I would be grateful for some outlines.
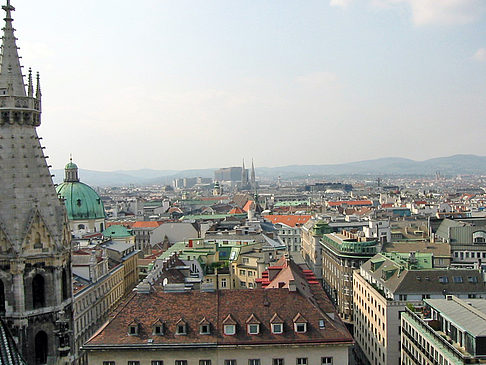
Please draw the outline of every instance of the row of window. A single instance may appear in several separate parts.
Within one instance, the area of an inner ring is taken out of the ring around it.
[[[321,357],[321,365],[333,365],[333,357]],[[296,358],[296,365],[310,365],[307,357]],[[283,358],[272,358],[272,365],[285,365],[285,362]],[[261,359],[248,359],[248,365],[261,365]],[[224,360],[224,365],[237,365],[237,360],[233,359]],[[175,360],[173,365],[188,365],[188,360]],[[150,365],[164,365],[164,360],[152,360]],[[209,360],[199,360],[199,365],[211,365],[213,361]],[[142,363],[137,360],[129,360],[126,365],[139,365]],[[116,365],[116,361],[103,361],[103,365]]]
[[[458,251],[454,252],[454,256],[455,258],[459,258],[459,256],[461,260],[465,258],[478,258],[478,259],[482,258],[486,258],[486,252],[472,252],[468,251],[462,252],[456,252]]]
[[[461,276],[453,276],[453,282],[456,283],[463,283],[464,281],[463,277]],[[442,283],[447,283],[449,282],[449,278],[446,276],[440,276],[439,278],[439,282]],[[471,277],[470,275],[468,278],[468,282],[471,283],[476,283],[478,282],[478,278],[475,276]]]
[[[252,270],[245,271],[244,269],[240,269],[239,271],[239,275],[244,276],[246,275],[250,277],[252,276],[256,276],[256,272],[254,271],[250,271]]]
[[[402,318],[402,353],[404,356],[404,360],[408,361],[407,357],[407,353],[413,356],[414,360],[418,361],[421,363],[425,363],[429,362],[431,357],[435,360],[434,363],[442,365],[449,365],[450,363],[436,348],[433,342],[428,342],[430,341],[413,327],[409,322]]]
[[[260,324],[254,323],[256,324],[247,324],[247,334],[254,335],[260,334],[261,331]],[[164,335],[166,329],[163,323],[156,323],[152,329],[152,334],[160,336]],[[271,330],[272,334],[282,334],[284,331],[284,323],[271,323]],[[236,324],[225,324],[223,329],[225,335],[231,336],[236,334]],[[297,333],[307,333],[307,323],[303,322],[304,323],[294,323],[294,331]],[[179,323],[176,327],[175,335],[187,335],[187,324],[183,323]],[[206,335],[211,335],[211,329],[210,324],[201,324],[199,327],[199,334]],[[128,334],[135,337],[139,332],[139,324],[133,323],[129,325]],[[325,321],[320,319],[319,324],[320,329],[325,329]]]

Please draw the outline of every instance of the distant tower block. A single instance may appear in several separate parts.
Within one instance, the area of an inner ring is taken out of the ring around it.
[[[14,8],[9,1],[2,7],[5,12],[0,65],[0,219],[0,312],[16,341],[19,350],[28,364],[69,364],[73,342],[70,235],[64,206],[57,195],[36,130],[41,122],[41,99],[40,76],[36,75],[37,83],[34,94],[33,73],[29,68],[27,88],[24,82],[14,32],[12,14]]]

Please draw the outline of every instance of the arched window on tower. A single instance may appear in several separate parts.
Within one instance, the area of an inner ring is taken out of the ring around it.
[[[33,304],[34,309],[39,308],[41,308],[45,306],[45,281],[42,275],[38,274],[33,278],[32,284],[32,288]]]
[[[47,364],[48,350],[48,338],[47,334],[43,331],[39,331],[35,337],[35,363],[36,365]]]
[[[0,280],[0,313],[1,315],[5,314],[5,294],[4,285],[2,280]]]

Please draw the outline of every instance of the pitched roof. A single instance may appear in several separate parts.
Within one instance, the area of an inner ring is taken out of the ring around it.
[[[246,319],[246,324],[259,324],[261,323],[255,315],[253,312],[247,320]]]
[[[157,228],[160,224],[156,221],[138,221],[133,224],[132,228]]]
[[[275,313],[274,314],[270,320],[270,324],[271,323],[279,324],[285,322],[277,315],[279,314]]]
[[[243,214],[245,213],[242,209],[238,207],[235,207],[229,211],[228,214]]]
[[[248,200],[245,205],[242,209],[243,209],[243,211],[247,213],[252,207],[254,203],[252,200]]]
[[[265,215],[264,218],[270,221],[274,224],[279,223],[284,224],[288,226],[293,227],[304,225],[312,216],[310,215]]]
[[[308,321],[304,318],[300,312],[293,318],[293,322],[296,323],[308,323]]]
[[[146,348],[148,338],[154,339],[149,346],[169,346],[189,344],[244,345],[314,343],[352,343],[352,338],[340,319],[327,316],[319,306],[309,300],[299,292],[286,289],[223,290],[214,292],[195,291],[180,293],[171,293],[156,291],[149,294],[135,294],[104,327],[87,342],[85,348],[97,348],[111,346],[127,345],[138,348]],[[245,323],[253,314],[261,322],[259,336],[253,336],[247,333]],[[307,332],[298,334],[292,329],[295,317],[303,316],[308,321]],[[271,321],[276,312],[285,325],[283,334],[274,334],[271,330]],[[164,336],[152,336],[152,324],[159,318],[165,322]],[[139,336],[130,336],[127,332],[128,325],[135,317],[139,320]],[[199,324],[203,318],[213,324],[211,334],[199,334]],[[187,325],[186,336],[176,336],[176,322],[183,317]],[[229,324],[237,324],[235,336],[224,336],[223,326]],[[321,329],[318,323],[325,320],[325,330]]]

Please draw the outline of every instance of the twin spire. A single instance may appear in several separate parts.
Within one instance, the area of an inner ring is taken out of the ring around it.
[[[4,19],[5,25],[3,29],[2,44],[0,58],[0,95],[26,97],[24,96],[34,97],[34,89],[32,77],[32,72],[29,68],[27,91],[24,82],[24,77],[22,73],[22,67],[20,63],[20,57],[18,53],[18,48],[16,44],[17,39],[14,34],[15,30],[12,25],[13,21],[12,12],[16,9],[11,5],[10,0],[7,0],[7,4],[1,7],[7,13]],[[40,100],[41,96],[39,72],[37,74],[37,84],[35,98]]]

